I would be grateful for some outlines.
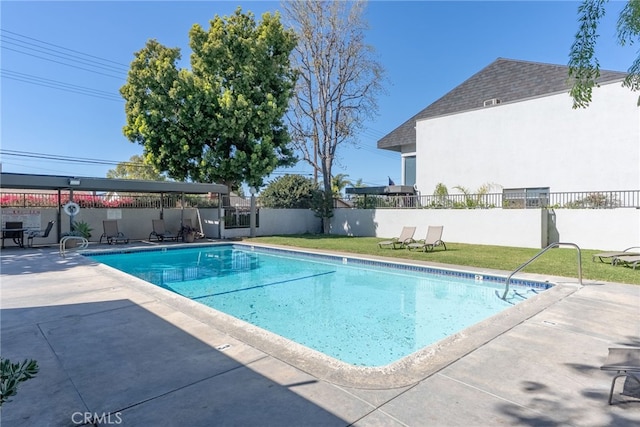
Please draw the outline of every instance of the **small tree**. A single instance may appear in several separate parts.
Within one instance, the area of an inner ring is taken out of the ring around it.
[[[448,189],[444,183],[438,183],[435,188],[433,195],[435,199],[432,203],[432,207],[443,208],[448,207],[452,204],[449,199],[449,194]]]
[[[318,195],[320,191],[318,184],[314,180],[298,175],[290,175],[288,174],[272,180],[261,193],[260,200],[262,206],[270,208],[288,208],[313,209],[317,203]]]
[[[346,174],[337,174],[331,179],[332,185],[332,191],[334,197],[342,197],[342,192],[346,186],[352,183],[347,179],[348,175]]]

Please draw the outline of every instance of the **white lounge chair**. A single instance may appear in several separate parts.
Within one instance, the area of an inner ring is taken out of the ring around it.
[[[601,262],[605,262],[604,258],[608,258],[613,265],[615,257],[624,256],[629,256],[640,255],[640,252],[632,251],[630,249],[640,249],[638,246],[634,246],[625,249],[622,251],[616,251],[597,253],[592,256],[592,261],[594,261],[597,257]]]
[[[441,239],[443,232],[443,226],[428,226],[427,234],[424,240],[422,240],[408,244],[407,247],[409,250],[416,249],[421,249],[426,252],[429,251],[433,251],[436,246],[443,246],[446,251],[446,245]]]
[[[404,226],[402,230],[400,236],[389,240],[378,242],[379,248],[388,247],[392,247],[393,249],[402,248],[409,243],[414,242],[413,237],[415,233],[416,227],[408,227]]]
[[[612,258],[612,264],[614,265],[619,264],[623,264],[627,266],[631,267],[635,270],[638,265],[640,262],[640,254],[638,255],[625,255],[617,256]]]

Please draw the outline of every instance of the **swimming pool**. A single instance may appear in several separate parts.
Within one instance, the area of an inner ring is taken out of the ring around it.
[[[293,251],[227,244],[194,248],[138,251],[105,254],[89,253],[90,258],[178,294],[354,366],[377,367],[388,365],[490,317],[549,287],[548,283],[529,281],[515,281],[509,303],[497,297],[504,288],[504,278],[492,276],[400,263],[316,254],[305,254]]]

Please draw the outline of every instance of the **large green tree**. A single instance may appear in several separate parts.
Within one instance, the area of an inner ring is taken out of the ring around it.
[[[355,143],[366,121],[377,113],[377,96],[383,89],[382,85],[384,73],[382,65],[376,60],[373,47],[366,43],[365,32],[368,27],[364,17],[366,1],[318,1],[283,1],[284,15],[290,20],[298,35],[298,43],[293,53],[293,64],[299,74],[291,110],[288,115],[292,138],[303,159],[313,166],[315,171],[322,173],[322,186],[324,193],[323,225],[325,233],[329,231],[329,219],[332,215],[333,204],[332,177],[332,167],[341,145]]]
[[[599,36],[598,31],[598,24],[605,14],[606,10],[605,6],[608,0],[583,0],[578,9],[580,25],[570,52],[569,69],[569,75],[572,86],[570,93],[573,99],[573,108],[586,108],[592,100],[592,89],[597,86],[597,80],[600,75],[600,66],[596,54],[596,43]],[[629,0],[618,17],[617,28],[618,43],[623,46],[632,44],[640,39],[640,0]],[[624,85],[634,91],[640,89],[640,56],[638,56],[628,70]],[[640,97],[638,103],[640,106]]]
[[[289,56],[296,43],[295,33],[283,27],[278,14],[265,13],[258,24],[251,12],[243,13],[239,7],[231,17],[215,16],[207,32],[197,23],[190,29],[191,69],[177,69],[177,63],[181,58],[180,49],[166,47],[155,40],[149,40],[144,48],[136,53],[129,72],[127,82],[120,91],[126,102],[126,124],[123,130],[129,140],[144,147],[145,161],[174,179],[201,182],[219,182],[236,189],[243,181],[252,187],[262,187],[264,178],[278,167],[292,165],[296,159],[289,145],[290,138],[283,118],[294,88],[296,75],[291,66]]]
[[[107,178],[132,179],[159,181],[163,181],[167,178],[159,173],[150,165],[145,162],[143,157],[138,155],[134,155],[126,162],[121,162],[116,165],[115,169],[111,169],[106,173]]]

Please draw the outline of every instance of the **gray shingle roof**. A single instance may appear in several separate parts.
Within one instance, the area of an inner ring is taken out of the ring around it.
[[[497,98],[501,103],[510,102],[546,95],[565,92],[569,91],[567,66],[531,62],[499,58],[486,67],[422,110],[378,141],[378,148],[400,151],[401,145],[414,144],[416,140],[415,126],[417,120],[435,117],[484,107],[484,101]],[[626,77],[626,73],[622,72],[601,70],[598,83],[621,81]]]

